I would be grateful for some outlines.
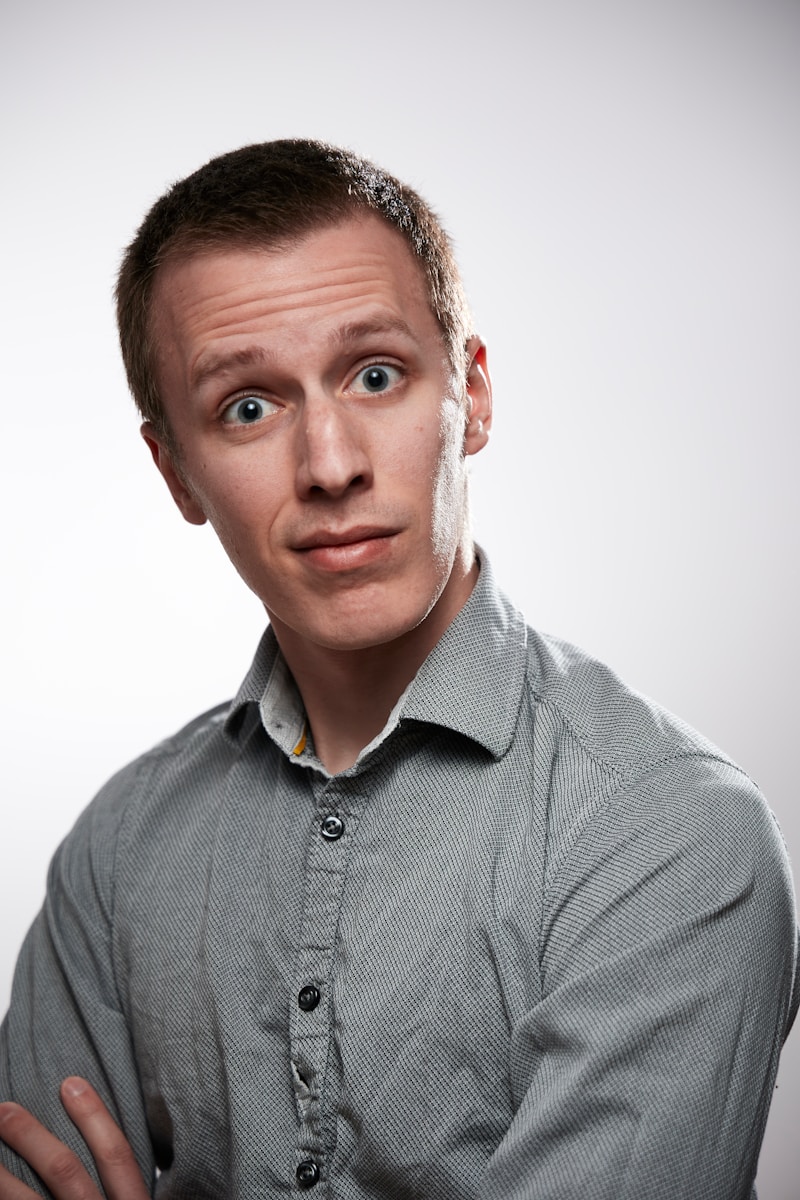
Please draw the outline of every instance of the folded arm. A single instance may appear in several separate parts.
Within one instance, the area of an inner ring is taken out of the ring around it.
[[[57,852],[51,865],[45,905],[28,934],[15,971],[10,1010],[0,1029],[0,1101],[13,1101],[28,1111],[76,1156],[97,1188],[100,1182],[92,1156],[59,1099],[61,1081],[78,1073],[90,1081],[133,1147],[143,1178],[150,1180],[154,1177],[153,1156],[129,1025],[116,975],[114,956],[114,879],[122,812],[131,782],[123,772],[86,812]],[[38,1194],[47,1195],[40,1180],[29,1168],[9,1141],[0,1141],[0,1164]]]
[[[94,1160],[104,1191],[100,1191],[77,1156],[57,1139],[24,1109],[13,1103],[0,1104],[0,1137],[24,1159],[48,1188],[55,1200],[124,1200],[146,1200],[150,1193],[145,1186],[131,1147],[94,1090],[81,1078],[68,1078],[61,1087],[61,1098],[65,1111],[81,1135]],[[0,1200],[29,1200],[38,1194],[0,1165]]]

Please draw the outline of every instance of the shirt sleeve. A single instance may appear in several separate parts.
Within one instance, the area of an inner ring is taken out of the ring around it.
[[[660,765],[621,789],[582,831],[547,889],[541,943],[542,1000],[514,1023],[511,1058],[515,1118],[487,1168],[481,1193],[485,1200],[584,1200],[743,1200],[750,1197],[781,1048],[798,1003],[793,988],[797,946],[793,891],[786,853],[775,821],[755,787],[733,766],[704,757],[689,756]]]
[[[25,941],[15,972],[10,1008],[0,1030],[0,1098],[20,1103],[77,1153],[97,1183],[93,1160],[59,1102],[59,1087],[63,1078],[73,1073],[87,1077],[109,1107],[133,1147],[145,1180],[153,1180],[154,1166],[128,1024],[123,1012],[114,971],[113,926],[115,864],[124,802],[135,787],[136,772],[133,767],[114,779],[84,814],[55,855],[49,871],[46,900]],[[42,1195],[50,1195],[22,1160],[0,1141],[0,1163]]]

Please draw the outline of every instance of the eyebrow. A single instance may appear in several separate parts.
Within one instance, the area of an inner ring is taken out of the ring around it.
[[[398,333],[413,341],[417,340],[413,330],[401,317],[386,317],[346,323],[338,328],[331,336],[331,342],[338,347],[345,348],[367,337],[389,333]]]
[[[194,389],[199,388],[210,379],[235,368],[264,365],[274,361],[274,356],[268,348],[258,345],[220,353],[213,352],[201,354],[191,372],[191,384]],[[416,343],[416,337],[409,324],[399,317],[377,317],[371,320],[347,322],[332,332],[328,343],[336,349],[342,350],[372,336],[392,333],[399,334]]]
[[[222,353],[202,353],[191,371],[191,386],[196,389],[212,378],[233,368],[263,365],[272,360],[274,356],[262,346],[252,346],[233,351],[226,351]]]

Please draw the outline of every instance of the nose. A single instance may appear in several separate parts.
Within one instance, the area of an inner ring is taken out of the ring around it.
[[[318,494],[338,498],[354,488],[371,486],[372,470],[364,433],[356,416],[339,405],[334,398],[306,403],[298,430],[297,480],[298,494],[303,498],[311,498]]]

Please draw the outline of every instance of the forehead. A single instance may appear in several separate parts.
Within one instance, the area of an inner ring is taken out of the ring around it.
[[[157,347],[191,351],[199,341],[226,339],[276,328],[290,328],[309,337],[335,322],[359,320],[372,312],[381,312],[418,327],[420,333],[441,338],[441,328],[431,309],[423,267],[401,235],[378,216],[367,215],[313,231],[291,243],[274,246],[222,246],[185,252],[159,267],[151,303],[151,327]]]

